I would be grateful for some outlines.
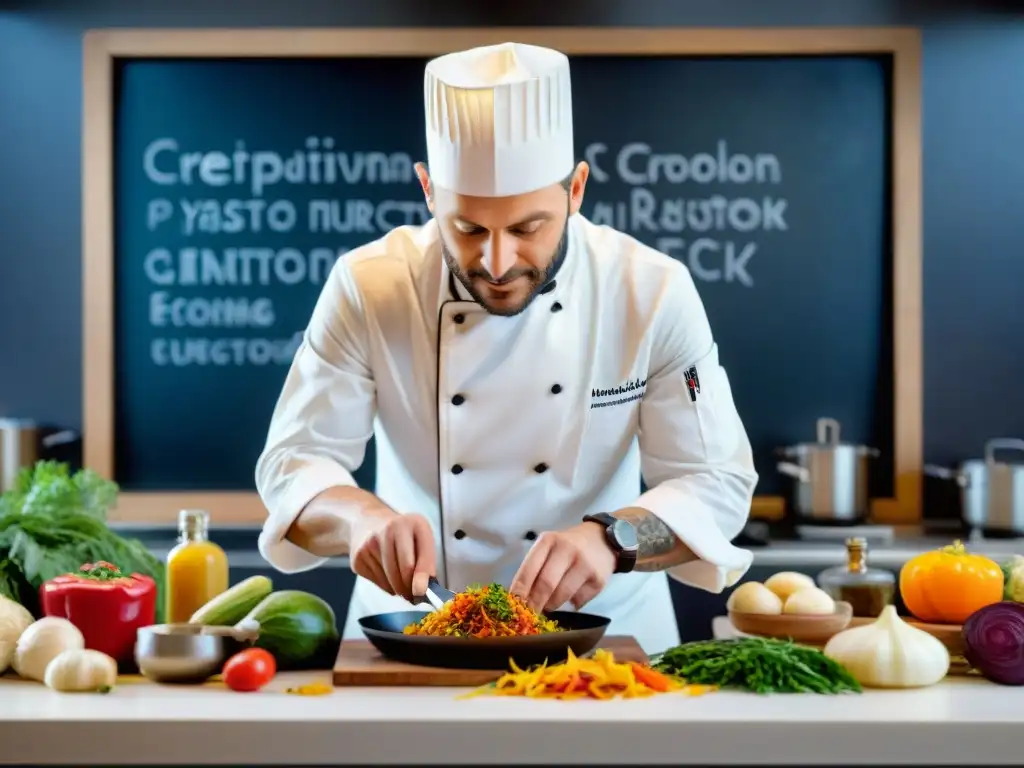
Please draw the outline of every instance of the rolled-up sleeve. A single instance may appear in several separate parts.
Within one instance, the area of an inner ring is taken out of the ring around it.
[[[736,583],[751,565],[753,554],[730,543],[746,524],[757,479],[750,443],[733,399],[726,371],[721,365],[706,313],[689,271],[679,267],[665,285],[656,322],[651,371],[640,407],[640,445],[643,476],[648,487],[635,504],[649,511],[670,527],[698,559],[668,570],[676,580],[716,593]]]
[[[256,466],[256,488],[269,513],[259,539],[259,552],[272,566],[285,573],[309,570],[323,563],[326,558],[315,556],[285,539],[289,527],[307,504],[320,493],[332,487],[356,485],[352,472],[362,463],[368,441],[372,435],[375,406],[375,387],[367,358],[365,309],[344,257],[336,263],[320,295],[273,412],[266,442]]]

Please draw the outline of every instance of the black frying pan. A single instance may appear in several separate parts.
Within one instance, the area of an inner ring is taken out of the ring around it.
[[[405,611],[374,615],[358,619],[361,627],[372,644],[385,656],[394,660],[424,666],[496,670],[508,670],[510,658],[521,668],[544,663],[554,664],[566,660],[570,648],[578,656],[588,653],[599,644],[611,619],[584,613],[557,611],[545,613],[546,617],[558,622],[564,631],[543,634],[510,637],[472,638],[408,635],[402,633],[405,627],[422,619],[425,613],[421,611]]]

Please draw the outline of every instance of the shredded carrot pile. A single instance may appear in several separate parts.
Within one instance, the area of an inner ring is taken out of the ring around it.
[[[716,690],[717,686],[703,685],[690,685],[678,678],[666,675],[646,665],[634,662],[616,662],[613,653],[599,648],[591,658],[579,658],[570,650],[565,662],[549,666],[545,664],[525,671],[510,662],[512,671],[505,674],[494,683],[471,692],[460,698],[467,698],[480,695],[521,696],[534,698],[569,699],[589,698],[606,700],[618,697],[628,699],[645,697],[663,693],[679,693],[692,696],[701,695]]]
[[[286,689],[286,693],[291,694],[307,696],[327,695],[333,693],[333,686],[329,686],[321,683],[312,683]]]
[[[420,621],[406,627],[403,633],[413,635],[449,636],[475,638],[523,636],[562,631],[558,624],[533,611],[517,596],[509,593],[501,586],[493,583],[484,587],[473,587],[457,594],[439,610],[429,613]]]

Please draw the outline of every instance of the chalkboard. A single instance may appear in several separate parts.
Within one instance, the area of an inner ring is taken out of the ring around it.
[[[411,165],[424,157],[422,78],[426,57],[384,58],[118,60],[114,73],[114,442],[116,478],[126,491],[252,490],[254,467],[289,361],[334,258],[401,223],[422,223],[428,216]],[[889,58],[871,55],[650,57],[572,55],[576,153],[592,165],[583,211],[593,222],[610,224],[688,264],[699,286],[756,456],[760,494],[780,495],[789,483],[775,471],[775,447],[814,439],[814,420],[825,415],[841,421],[843,439],[873,445],[888,459],[876,463],[876,494],[893,494],[891,79]],[[373,451],[358,474],[362,485],[373,487]]]

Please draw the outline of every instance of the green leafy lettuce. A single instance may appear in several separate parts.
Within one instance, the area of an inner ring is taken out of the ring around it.
[[[53,461],[40,461],[33,467],[22,470],[13,488],[0,495],[0,594],[20,603],[39,616],[38,589],[43,582],[65,573],[76,572],[85,563],[101,560],[113,563],[125,573],[142,573],[155,578],[158,587],[157,622],[162,621],[165,568],[163,564],[138,540],[122,538],[107,527],[107,514],[116,502],[119,490],[117,484],[86,468],[71,474],[68,465]]]

